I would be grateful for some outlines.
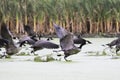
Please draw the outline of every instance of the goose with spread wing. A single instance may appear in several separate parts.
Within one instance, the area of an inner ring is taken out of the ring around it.
[[[68,61],[66,58],[71,55],[76,54],[81,51],[80,50],[80,49],[74,45],[73,36],[74,35],[63,28],[57,25],[58,24],[53,24],[54,26],[55,31],[57,35],[60,40],[60,44],[61,48],[64,53],[65,56],[64,57],[65,60]]]
[[[116,55],[117,53],[120,49],[120,37],[116,39],[107,44],[105,44],[111,48],[114,46],[115,46],[116,50]]]
[[[81,44],[79,45],[81,46],[77,47],[81,49],[84,45],[88,44],[92,44],[93,43],[83,38],[79,35],[77,36],[75,36],[73,40],[74,42],[74,44]]]
[[[1,38],[0,39],[0,48],[3,47],[7,46],[9,42],[8,41],[8,40]]]
[[[55,49],[59,48],[59,45],[52,42],[51,42],[44,40],[39,40],[35,42],[36,43],[32,45],[31,48],[33,48],[33,52],[39,50],[43,49],[44,48],[51,49]]]
[[[24,30],[27,34],[27,35],[20,38],[18,43],[20,44],[20,47],[26,43],[32,45],[37,41],[38,41],[38,36],[37,35],[29,25],[24,25]]]
[[[6,50],[6,52],[8,55],[12,55],[18,52],[18,49],[14,43],[12,37],[13,37],[10,31],[5,23],[3,22],[1,25],[1,37],[5,40],[7,41],[7,45],[5,46]]]
[[[119,44],[120,44],[120,38],[118,38],[114,40],[107,44],[105,44],[111,48],[113,47],[111,46],[115,46]]]
[[[24,25],[24,29],[27,33],[27,35],[32,37],[36,37],[37,35],[29,25]]]
[[[40,50],[44,48],[50,49],[59,48],[59,45],[52,42],[50,42],[46,40],[37,40],[35,35],[35,31],[34,33],[33,29],[31,29],[31,27],[27,25],[26,26],[25,24],[24,29],[27,33],[30,38],[26,40],[23,41],[25,41],[29,44],[33,45],[30,47],[34,49],[33,50],[32,52],[34,52],[38,50]]]

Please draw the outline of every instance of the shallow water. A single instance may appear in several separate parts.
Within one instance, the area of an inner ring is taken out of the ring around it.
[[[99,52],[106,48],[100,45],[108,43],[115,39],[116,38],[86,38],[86,39],[91,41],[94,44],[89,44],[84,46],[81,51],[81,52],[68,58],[72,60],[72,62],[65,62],[64,60],[60,61],[44,62],[35,62],[33,61],[34,57],[33,55],[29,56],[12,56],[11,59],[0,59],[0,80],[120,80],[119,73],[120,75],[120,59],[112,59],[112,56],[106,55],[108,56],[89,56],[85,53],[88,52],[93,51],[97,51]],[[40,54],[38,55],[41,55],[53,53],[52,50],[43,49],[43,50],[37,52],[35,52]],[[60,42],[56,38],[53,42],[55,41],[56,43]]]

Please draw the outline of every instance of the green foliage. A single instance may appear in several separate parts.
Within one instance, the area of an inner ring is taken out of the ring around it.
[[[5,59],[6,58],[7,59],[11,59],[11,56],[10,55],[6,55]]]
[[[17,54],[17,56],[28,56],[30,55],[24,52],[20,52],[22,53]]]
[[[65,17],[66,14],[66,17],[69,13],[70,16],[74,15],[74,12],[77,12],[81,14],[85,17],[89,17],[93,18],[95,17],[94,14],[98,15],[98,19],[99,18],[114,16],[118,18],[120,11],[119,7],[120,1],[118,0],[0,0],[1,4],[0,2],[0,12],[6,17],[8,16],[15,17],[16,12],[17,13],[20,15],[18,16],[26,14],[29,16],[32,16],[37,15],[37,17],[41,16],[45,16],[47,14],[51,17],[55,19],[57,19],[58,16],[61,16]]]
[[[34,61],[37,62],[45,62],[40,58],[42,57],[38,56],[34,58]]]
[[[11,56],[10,55],[6,55],[4,58],[9,59],[11,59]],[[3,57],[1,56],[4,56],[0,54],[0,59],[2,59]]]
[[[95,22],[100,21],[112,21],[113,18],[115,18],[117,22],[118,21],[120,20],[120,11],[119,7],[120,3],[120,0],[0,0],[0,20],[8,21],[18,21],[18,20],[24,23],[25,23],[26,20],[24,19],[26,18],[32,22],[31,25],[34,21],[34,23],[40,22],[40,21],[44,23],[47,20],[48,20],[48,24],[46,23],[44,24],[47,24],[47,26],[50,26],[50,22],[56,21],[56,23],[61,23],[61,24],[66,26],[67,25],[71,22],[69,21],[73,21],[75,27],[78,26],[80,26],[80,22],[84,23],[82,25],[84,26],[86,20],[88,17],[91,21]],[[16,24],[18,25],[17,22]],[[48,28],[50,27],[46,27]],[[77,29],[76,30],[77,32]]]
[[[120,56],[120,53],[115,54],[118,56]]]
[[[35,62],[48,62],[57,60],[53,58],[51,54],[50,55],[40,56],[36,56],[34,59]]]
[[[56,61],[55,60],[52,56],[53,55],[47,55],[46,63],[47,62],[52,61]]]
[[[103,51],[101,55],[105,56],[106,55],[108,54],[104,51]]]
[[[104,51],[100,52],[96,51],[98,52],[94,52],[90,51],[92,52],[88,52],[86,53],[90,56],[106,56],[108,54]]]

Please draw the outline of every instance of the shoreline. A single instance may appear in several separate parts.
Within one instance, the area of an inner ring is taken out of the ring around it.
[[[92,34],[87,33],[83,34],[77,33],[74,35],[81,35],[81,37],[86,38],[109,38],[120,37],[120,33],[104,33]],[[45,35],[44,33],[43,37],[48,38],[46,37],[50,37],[53,36],[51,37],[56,38],[58,37],[54,34],[50,34],[52,35],[47,34]]]

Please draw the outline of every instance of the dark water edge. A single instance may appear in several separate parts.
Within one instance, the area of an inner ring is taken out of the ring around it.
[[[81,37],[86,38],[109,38],[120,37],[120,33],[104,33],[92,34],[87,33],[83,34],[77,33],[74,35],[81,35]],[[43,37],[47,37],[45,38],[50,37],[57,38],[56,34],[53,34],[49,35],[43,35]]]
[[[109,38],[120,37],[120,33],[100,33],[98,34],[83,34],[80,36],[87,38]]]

